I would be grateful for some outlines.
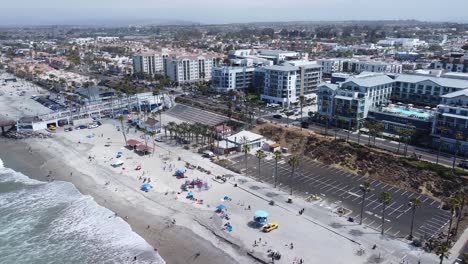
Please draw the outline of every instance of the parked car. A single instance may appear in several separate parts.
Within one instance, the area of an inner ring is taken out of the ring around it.
[[[267,233],[268,232],[272,231],[278,228],[279,226],[279,224],[275,222],[271,223],[269,223],[264,226],[263,228],[263,232]]]
[[[66,132],[69,132],[74,130],[72,129],[74,128],[70,127],[63,130]]]
[[[99,127],[99,125],[93,123],[93,124],[88,125],[88,129],[91,129]]]
[[[458,165],[460,167],[466,169],[468,169],[468,160],[463,160],[465,161],[461,161]]]
[[[84,129],[85,129],[88,127],[84,125],[80,125],[74,128],[77,130]]]
[[[274,116],[273,114],[273,118],[280,119],[283,117],[279,114],[275,114]]]
[[[203,157],[210,158],[217,156],[211,151],[210,151],[207,150],[203,152]]]

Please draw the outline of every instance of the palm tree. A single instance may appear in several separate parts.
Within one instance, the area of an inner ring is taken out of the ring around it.
[[[439,161],[439,158],[441,151],[443,144],[444,146],[444,141],[442,139],[442,135],[446,134],[447,128],[443,127],[438,127],[439,132],[438,149],[436,163],[437,165]]]
[[[401,144],[401,137],[403,134],[403,130],[401,128],[397,127],[396,128],[395,126],[394,131],[397,135],[398,137],[398,143],[397,154],[399,154],[399,152]]]
[[[467,197],[466,189],[465,185],[458,195],[458,199],[460,202],[457,218],[456,228],[455,229],[454,234],[457,235],[460,221],[461,221],[464,207]]]
[[[440,244],[435,250],[436,255],[438,255],[440,260],[440,264],[442,264],[444,259],[448,259],[449,254],[450,254],[448,246],[444,244]]]
[[[455,134],[455,136],[456,141],[455,144],[455,151],[453,156],[453,160],[452,169],[455,169],[456,159],[461,145],[460,140],[463,140],[463,135],[462,133],[459,133]]]
[[[300,111],[301,123],[303,120],[303,105],[305,101],[305,99],[304,95],[301,95],[299,98],[300,105],[300,109],[301,113]],[[302,124],[301,126],[301,131],[302,129]]]
[[[300,161],[298,156],[293,156],[288,160],[288,164],[291,168],[291,176],[290,180],[292,181],[293,177],[294,177],[295,169],[299,164]],[[293,188],[291,183],[290,195],[294,194],[293,193]]]
[[[125,147],[127,144],[127,140],[126,136],[123,122],[125,118],[124,117],[123,115],[120,115],[118,118],[121,124],[121,128],[125,142]]]
[[[260,149],[256,151],[256,156],[258,159],[258,176],[260,180],[261,174],[261,160],[265,158],[266,156],[266,155],[263,150]]]
[[[460,201],[456,198],[458,197],[451,197],[446,201],[446,205],[450,210],[450,219],[449,224],[447,237],[446,244],[448,245],[450,239],[451,229],[452,227],[454,214],[458,209],[460,205]]]
[[[407,204],[411,207],[412,213],[411,224],[410,229],[410,233],[408,239],[411,240],[413,239],[413,233],[414,221],[416,210],[417,208],[421,207],[422,202],[418,199],[416,197],[412,197],[409,201],[409,204]]]
[[[360,186],[360,190],[362,191],[362,200],[360,216],[360,226],[362,223],[363,215],[363,211],[364,211],[366,195],[373,190],[370,183],[368,181],[364,181]]]
[[[392,198],[390,193],[388,192],[381,192],[380,195],[379,200],[382,204],[382,226],[381,233],[383,236],[384,232],[385,214],[385,213],[387,205],[391,202]]]
[[[153,146],[153,155],[154,157],[155,147],[155,142],[154,138],[156,134],[157,133],[153,130],[149,132],[149,136],[152,138]]]
[[[357,120],[356,129],[357,127],[358,139],[358,144],[360,144],[360,135],[361,137],[360,128],[361,124],[359,120]]]
[[[274,187],[275,189],[277,185],[278,173],[278,160],[280,160],[282,155],[281,151],[277,150],[273,152],[273,156],[275,160],[275,174],[274,183]]]
[[[250,151],[250,145],[248,143],[244,143],[243,148],[242,146],[242,150],[244,153],[245,169],[245,173],[247,177],[247,170],[248,166],[247,159],[248,154]]]

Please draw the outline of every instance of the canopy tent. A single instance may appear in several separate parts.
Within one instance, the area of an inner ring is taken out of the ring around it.
[[[133,139],[129,139],[128,141],[127,139],[127,145],[131,147],[135,147],[141,144],[142,143],[138,141]]]
[[[226,206],[222,204],[221,204],[216,207],[218,211],[221,211],[226,209]]]
[[[114,160],[113,162],[112,160],[111,166],[119,166],[124,164],[125,163],[121,160]]]
[[[184,177],[184,171],[181,169],[177,169],[175,172],[175,176],[180,177]]]
[[[152,186],[148,183],[146,183],[142,185],[141,190],[147,192],[148,192],[151,187]]]
[[[255,217],[258,218],[266,218],[270,215],[265,211],[260,210],[255,212]]]
[[[141,144],[137,146],[136,149],[137,151],[144,152],[149,152],[153,149],[150,147],[148,147],[143,144]]]
[[[255,212],[254,221],[259,225],[263,225],[267,223],[269,214],[267,212],[260,210]]]

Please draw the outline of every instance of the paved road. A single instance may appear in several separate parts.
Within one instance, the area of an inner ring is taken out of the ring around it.
[[[210,112],[199,109],[181,104],[177,104],[166,112],[166,114],[188,122],[195,123],[199,123],[211,126],[214,126],[229,120],[227,117]]]
[[[415,153],[423,159],[435,163],[437,160],[437,155],[434,150],[426,149],[409,145],[407,151],[408,155]],[[398,142],[393,141],[385,139],[377,138],[376,141],[376,146],[383,149],[391,151],[396,153],[398,150]],[[453,162],[453,156],[445,153],[442,153],[439,158],[439,163],[451,167]],[[275,122],[279,123],[286,124],[287,122],[286,118],[276,119],[271,114],[262,118]],[[310,124],[308,129],[315,132],[323,133],[325,129],[321,126],[314,124]],[[348,134],[345,130],[337,129],[336,132],[337,136],[341,138],[347,138]],[[358,132],[352,132],[349,137],[352,142],[358,142]],[[367,144],[368,140],[368,136],[361,133],[360,140],[361,144]],[[335,129],[329,128],[327,132],[331,135],[335,135]],[[403,146],[400,146],[399,154],[403,154]],[[290,125],[295,121],[290,119],[289,122]]]
[[[378,199],[379,193],[385,191],[390,192],[392,196],[392,201],[387,207],[384,228],[386,234],[397,237],[404,237],[408,235],[411,218],[411,211],[408,205],[409,198],[416,197],[422,201],[422,207],[416,212],[414,231],[415,237],[428,239],[438,235],[447,224],[450,218],[449,212],[439,209],[441,203],[419,194],[402,190],[372,179],[371,184],[374,190],[367,196],[362,223],[376,230],[381,230],[381,221],[382,205]],[[294,195],[306,198],[313,194],[317,194],[323,199],[314,205],[327,207],[327,204],[340,205],[351,210],[350,216],[359,222],[362,199],[359,186],[366,178],[356,175],[304,158],[292,179],[290,168],[286,163],[286,159],[281,160],[278,165],[278,175],[281,190],[288,192],[293,185]],[[275,161],[270,158],[262,161],[260,176],[258,170],[258,158],[249,154],[247,175],[270,184],[274,183],[274,176]],[[232,158],[237,169],[245,173],[245,164],[244,155]]]

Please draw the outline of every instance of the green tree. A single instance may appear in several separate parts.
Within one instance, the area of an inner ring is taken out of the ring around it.
[[[274,184],[274,188],[278,187],[277,186],[278,176],[278,162],[281,158],[282,154],[281,151],[277,150],[273,152],[273,156],[275,160],[275,169]]]
[[[300,110],[301,124],[303,121],[303,104],[305,103],[305,99],[304,95],[302,95],[299,98],[300,106]],[[301,126],[301,131],[302,129],[302,124]]]
[[[155,147],[155,141],[154,139],[156,135],[156,133],[154,130],[149,132],[149,135],[152,139],[153,145],[153,149],[152,153],[154,157]]]
[[[379,200],[382,205],[382,213],[381,220],[382,218],[381,234],[384,235],[385,214],[387,208],[386,208],[390,203],[392,199],[391,194],[388,192],[381,192],[379,198]]]
[[[291,182],[294,176],[295,170],[299,165],[299,163],[300,161],[298,156],[293,156],[288,160],[288,164],[291,168],[291,176],[290,180]],[[290,185],[290,195],[294,194],[293,193],[293,187],[291,183]]]
[[[448,259],[449,254],[450,254],[448,246],[444,244],[440,244],[435,250],[436,255],[439,256],[440,262],[440,264],[443,264],[443,260],[446,259]]]
[[[261,177],[261,164],[262,158],[263,160],[266,156],[266,155],[263,150],[260,149],[256,151],[256,154],[255,154],[258,160],[258,176],[260,180]]]
[[[439,133],[438,145],[438,149],[436,161],[436,164],[438,164],[439,160],[439,158],[441,151],[442,148],[445,143],[444,142],[442,139],[442,136],[446,133],[447,129],[448,128],[442,127],[438,127]]]
[[[464,206],[467,200],[466,186],[463,186],[460,192],[457,194],[457,198],[460,202],[457,218],[457,221],[454,234],[456,235],[458,234],[459,224],[463,216],[463,214]]]
[[[366,198],[367,194],[373,190],[370,183],[368,181],[364,181],[360,186],[360,189],[362,193],[362,199],[360,215],[360,225],[362,225],[363,216],[363,212],[364,212]]]
[[[420,207],[421,207],[422,202],[418,199],[415,197],[411,197],[413,198],[410,198],[408,205],[411,207],[412,213],[411,221],[410,232],[408,239],[411,240],[413,239],[413,232],[414,222],[416,210]]]

